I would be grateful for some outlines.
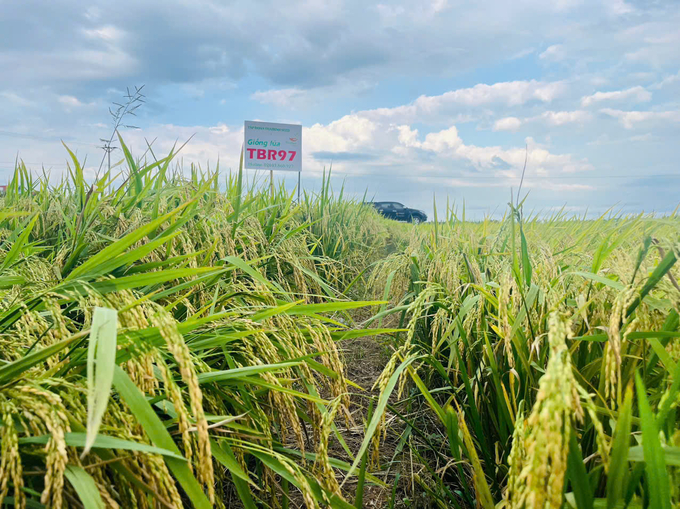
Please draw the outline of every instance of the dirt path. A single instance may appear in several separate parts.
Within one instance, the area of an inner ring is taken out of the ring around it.
[[[365,337],[343,342],[342,349],[344,356],[346,378],[363,388],[364,392],[353,387],[350,411],[355,422],[355,427],[348,430],[343,426],[338,425],[339,430],[349,448],[354,452],[358,451],[364,438],[364,428],[370,399],[379,397],[379,391],[372,388],[385,366],[390,356],[389,350],[381,344],[380,339],[375,337]],[[387,484],[386,488],[365,482],[363,499],[363,508],[388,508],[392,494],[392,488],[401,465],[397,462],[391,463],[399,439],[398,432],[399,424],[388,414],[386,418],[390,428],[386,438],[381,444],[379,464],[369,464],[371,473]],[[329,453],[340,460],[351,461],[337,439],[333,438],[329,446]],[[357,486],[357,477],[348,480],[343,489],[344,495],[351,504],[354,500]],[[403,507],[399,500],[395,501],[395,507]],[[401,498],[398,492],[395,499]]]

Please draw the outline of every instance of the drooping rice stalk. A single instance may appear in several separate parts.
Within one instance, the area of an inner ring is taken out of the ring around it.
[[[81,165],[73,154],[69,174],[57,184],[34,178],[24,165],[19,165],[0,206],[0,412],[2,443],[0,498],[15,505],[144,507],[221,506],[235,492],[245,507],[279,503],[277,475],[287,475],[311,508],[321,505],[347,506],[328,461],[328,441],[333,417],[339,408],[348,416],[348,391],[335,338],[346,329],[330,318],[335,312],[365,305],[346,301],[344,286],[365,268],[336,250],[329,256],[317,246],[332,244],[328,236],[343,232],[343,226],[328,220],[324,230],[313,231],[315,203],[309,196],[305,205],[292,204],[292,196],[282,188],[273,197],[242,187],[242,179],[228,178],[226,192],[219,189],[218,174],[193,169],[188,180],[170,167],[175,152],[153,163],[134,159],[121,140],[125,155],[125,167],[119,176],[106,174],[96,183],[85,182]],[[92,328],[94,308],[115,309],[115,355],[96,357]],[[326,197],[320,210],[343,206],[350,214],[376,214],[365,208]],[[108,402],[100,421],[91,420],[91,392]],[[113,384],[98,386],[91,371],[113,369]],[[302,461],[295,451],[317,453],[317,467]],[[90,452],[82,453],[87,441],[94,439]]]
[[[74,154],[67,174],[59,183],[35,176],[20,163],[0,204],[0,498],[19,507],[222,507],[236,496],[245,508],[289,506],[298,501],[310,507],[349,507],[357,474],[363,501],[371,467],[385,467],[384,439],[397,433],[399,474],[429,507],[672,507],[680,504],[679,478],[680,310],[678,217],[621,216],[610,212],[595,220],[557,214],[527,216],[514,203],[502,220],[471,221],[449,205],[440,222],[416,227],[384,221],[371,207],[332,191],[328,174],[318,194],[305,193],[300,204],[284,186],[263,192],[240,171],[222,181],[219,173],[194,166],[185,174],[173,164],[177,150],[158,160],[135,159],[121,140],[125,159],[96,182],[90,182]],[[375,316],[360,315],[369,327],[395,326],[385,340],[394,350],[375,386],[377,395],[358,450],[351,449],[345,464],[330,453],[342,427],[357,424],[341,350],[355,309],[365,305]],[[115,314],[114,343],[100,335],[97,308]],[[100,345],[115,345],[115,355],[98,355]]]
[[[652,492],[677,477],[675,438],[679,434],[677,352],[679,341],[677,266],[680,224],[677,215],[666,217],[604,215],[594,221],[557,215],[526,217],[514,206],[502,221],[466,222],[449,209],[447,220],[413,229],[398,227],[408,239],[403,248],[376,264],[370,279],[374,298],[382,295],[381,281],[390,281],[392,308],[407,329],[394,343],[395,354],[383,373],[380,388],[404,395],[404,383],[413,387],[399,408],[409,426],[419,426],[416,452],[432,474],[417,479],[433,504],[445,506],[489,505],[484,486],[488,485],[494,503],[506,507],[594,507],[604,499],[646,504]],[[632,425],[626,436],[615,440],[626,391],[633,387],[636,373],[640,373],[653,418],[665,424],[659,427],[661,445],[650,454],[665,456],[664,466],[652,466],[642,452],[626,452],[634,436],[645,445],[645,425],[637,408],[631,407]],[[385,384],[407,353],[419,359],[401,375],[401,383],[388,388]],[[665,504],[680,504],[675,488],[661,496]],[[447,418],[447,404],[460,407],[459,420]],[[464,443],[460,419],[464,420],[473,442]],[[615,468],[609,460],[610,455],[626,463]],[[662,245],[660,250],[650,249],[652,237]],[[463,469],[455,452],[462,450]],[[385,434],[374,435],[377,443]]]

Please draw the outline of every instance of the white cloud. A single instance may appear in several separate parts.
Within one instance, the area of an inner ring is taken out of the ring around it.
[[[633,142],[650,142],[654,140],[654,136],[650,132],[645,134],[632,136],[628,139]]]
[[[21,68],[21,77],[27,82],[42,81],[57,84],[68,81],[77,82],[86,82],[90,80],[125,79],[139,69],[139,63],[134,57],[115,47],[111,46],[104,50],[88,49],[84,47],[75,51],[65,52],[37,51],[31,55],[31,65],[26,65],[25,55],[21,52],[8,50],[0,52],[0,69],[16,69]]]
[[[464,146],[462,141],[455,126],[453,126],[447,129],[437,132],[430,133],[426,135],[425,140],[420,146],[426,150],[441,153],[452,149],[456,150]]]
[[[586,96],[581,99],[582,106],[586,107],[599,102],[606,101],[618,101],[631,99],[634,102],[650,102],[653,95],[642,86],[636,86],[627,89],[607,92],[601,92],[599,91],[589,96]]]
[[[123,133],[123,137],[133,154],[142,154],[146,148],[146,140],[155,140],[153,147],[154,152],[158,157],[168,155],[176,144],[175,151],[186,141],[192,138],[182,149],[175,159],[176,163],[183,163],[186,171],[191,163],[196,163],[204,167],[214,168],[219,158],[221,170],[238,169],[239,156],[243,140],[243,132],[242,127],[233,129],[223,124],[218,124],[214,126],[184,126],[169,124],[161,124],[144,129],[127,131]]]
[[[97,21],[101,16],[101,9],[95,6],[91,6],[86,9],[86,10],[84,14],[85,18],[89,20],[90,21]]]
[[[263,104],[270,104],[281,107],[289,107],[294,103],[302,99],[307,95],[306,91],[296,88],[289,88],[285,89],[276,89],[265,91],[258,91],[250,95],[251,99],[255,100]]]
[[[627,61],[658,69],[668,69],[669,66],[677,66],[680,61],[680,32],[677,28],[678,19],[676,14],[675,19],[670,15],[667,23],[648,23],[642,26],[642,33],[638,34],[637,43],[634,50],[625,53],[625,57]],[[643,35],[642,39],[638,35]]]
[[[181,84],[181,89],[192,99],[202,99],[205,95],[205,89],[198,84],[191,83]]]
[[[613,15],[617,16],[621,16],[635,12],[635,8],[623,0],[606,0],[604,3],[609,12]]]
[[[71,111],[75,108],[80,108],[94,106],[95,102],[84,103],[74,96],[68,95],[62,95],[57,98],[58,102],[62,105],[66,111]]]
[[[534,181],[530,178],[524,182],[525,188],[532,188],[545,189],[554,191],[571,192],[596,190],[595,186],[588,184],[574,184],[545,181]]]
[[[448,8],[448,0],[432,0],[429,6],[431,11],[436,14],[445,10]]]
[[[519,175],[527,156],[527,164],[534,168],[542,168],[543,173],[553,172],[570,173],[592,170],[592,165],[586,160],[576,160],[569,154],[552,154],[546,149],[535,143],[531,138],[527,138],[527,148],[523,147],[505,149],[495,146],[486,146],[466,145],[461,138],[455,126],[439,131],[427,134],[421,143],[418,139],[418,133],[407,126],[399,126],[399,143],[404,146],[416,148],[434,153],[445,160],[450,159],[463,161],[480,170],[492,171],[492,174],[502,179],[513,178]],[[404,151],[397,151],[403,155],[409,153]]]
[[[459,188],[507,188],[509,184],[508,180],[504,179],[496,179],[484,181],[462,178],[457,178],[445,179],[423,176],[416,179],[420,182],[438,187]],[[594,186],[586,184],[572,184],[555,182],[548,179],[544,179],[541,172],[537,171],[537,178],[525,177],[523,184],[525,190],[530,188],[564,192],[581,191],[586,191],[595,190]],[[558,211],[563,207],[557,207]]]
[[[384,18],[394,18],[400,16],[405,13],[405,8],[402,6],[395,6],[383,4],[379,4],[375,7],[380,16]]]
[[[459,123],[472,120],[481,113],[479,108],[486,106],[499,105],[511,107],[524,105],[530,102],[549,103],[564,94],[567,87],[563,81],[547,82],[531,80],[527,81],[499,82],[491,85],[485,84],[478,84],[472,87],[453,90],[434,96],[422,95],[410,104],[389,108],[379,108],[363,112],[364,116],[377,120],[390,120],[396,123],[426,122],[436,119],[444,119]],[[471,114],[461,113],[475,111]]]
[[[493,130],[496,131],[516,131],[522,126],[522,122],[519,118],[513,117],[506,117],[498,120],[494,123]]]
[[[58,100],[60,103],[66,106],[76,107],[78,106],[82,106],[82,103],[76,98],[77,97],[64,95],[59,97]]]
[[[370,144],[378,125],[369,119],[356,114],[349,114],[327,125],[315,124],[308,128],[303,128],[303,133],[305,152],[310,154],[316,152],[346,152],[364,150]]]
[[[106,25],[98,28],[90,29],[83,29],[83,32],[88,38],[97,39],[112,43],[120,41],[124,35],[124,31],[114,26],[110,25]]]
[[[545,124],[549,126],[561,126],[575,123],[580,124],[584,124],[592,119],[592,113],[581,110],[573,111],[546,111],[539,115],[522,119],[515,117],[507,117],[497,120],[494,124],[493,131],[516,131],[524,124],[533,122]]]
[[[528,154],[528,170],[525,186],[566,191],[582,189],[579,185],[569,187],[549,179],[553,175],[565,174],[593,169],[588,161],[568,154],[555,154],[527,137],[528,153],[524,146],[512,147],[488,146],[465,143],[455,125],[424,134],[409,124],[394,125],[387,120],[376,120],[365,117],[366,112],[358,112],[340,118],[327,124],[315,124],[303,130],[305,153],[303,163],[305,174],[310,177],[318,176],[329,159],[334,159],[333,167],[338,171],[364,175],[368,178],[388,177],[395,167],[407,167],[411,169],[403,178],[418,180],[420,176],[435,175],[446,176],[453,168],[455,172],[469,174],[477,187],[506,187],[517,185],[525,159]],[[126,140],[135,152],[145,148],[144,139],[158,138],[154,150],[161,154],[169,152],[176,139],[183,141],[195,135],[180,155],[185,165],[195,162],[205,165],[209,160],[213,166],[219,155],[222,168],[235,168],[243,136],[241,127],[233,128],[223,124],[215,126],[179,126],[167,124],[125,134]],[[445,189],[454,182],[440,179],[439,185]],[[366,157],[370,164],[363,164],[360,157]],[[317,161],[314,154],[323,154]],[[532,179],[531,175],[540,176]]]
[[[599,111],[611,117],[617,118],[622,125],[627,129],[632,129],[638,124],[652,124],[674,122],[680,122],[680,111],[626,111],[606,108]]]
[[[538,56],[542,60],[557,62],[561,61],[565,59],[567,55],[563,45],[559,44],[550,46]]]
[[[612,139],[606,134],[601,135],[594,140],[587,143],[590,146],[601,146],[621,144],[640,143],[648,143],[657,141],[657,137],[651,133],[646,133],[644,134],[631,136],[623,138]]]
[[[657,76],[657,72],[647,71],[640,71],[636,72],[631,72],[626,78],[637,82],[649,82],[654,80]]]
[[[434,18],[445,15],[450,6],[448,0],[423,0],[419,2],[408,3],[401,5],[397,2],[378,3],[374,8],[378,13],[383,25],[390,26],[405,21],[411,24],[421,25],[427,23],[432,24]]]
[[[323,108],[329,100],[338,101],[349,98],[354,98],[368,93],[376,87],[377,82],[366,80],[348,80],[340,78],[333,85],[308,88],[293,87],[255,91],[250,94],[249,98],[262,104],[267,104],[292,110],[307,110],[312,111],[318,108]],[[231,88],[236,87],[232,84]]]
[[[515,60],[520,59],[531,54],[535,53],[535,48],[526,48],[524,49],[519,51],[508,58],[508,60]]]
[[[430,97],[422,96],[415,103],[422,103],[425,109],[437,107],[443,102],[454,102],[471,106],[479,106],[499,102],[509,106],[520,105],[533,100],[544,102],[550,102],[564,91],[565,87],[564,83],[558,82],[546,83],[533,80],[527,81],[500,82],[492,85],[478,84],[473,87],[465,89],[460,89],[446,93],[440,96]]]
[[[592,119],[592,115],[590,112],[579,110],[573,111],[547,111],[537,117],[532,118],[535,120],[539,119],[552,126],[561,126],[566,124],[577,123],[582,124]]]
[[[671,75],[667,76],[659,82],[652,85],[649,87],[652,89],[658,90],[671,85],[675,83],[680,82],[680,70],[678,73]]]
[[[558,12],[563,12],[572,10],[580,6],[584,3],[584,0],[556,0],[552,2],[554,9]]]
[[[10,91],[4,91],[0,93],[0,98],[13,104],[22,107],[32,107],[37,105],[37,103],[33,101],[27,99],[14,92]]]
[[[418,137],[419,136],[418,129],[412,129],[407,125],[401,125],[397,127],[399,133],[398,140],[400,144],[406,147],[415,147],[419,146]]]

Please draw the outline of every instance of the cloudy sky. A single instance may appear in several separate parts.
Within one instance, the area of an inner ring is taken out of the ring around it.
[[[432,212],[433,195],[443,207],[447,197],[475,217],[501,213],[519,179],[528,149],[528,162],[523,188],[529,191],[528,208],[546,212],[566,205],[568,211],[594,214],[606,210],[671,212],[680,202],[680,8],[676,0],[625,1],[621,0],[500,0],[476,2],[449,0],[374,2],[363,0],[255,0],[238,2],[202,0],[88,1],[0,0],[0,184],[7,180],[17,156],[37,172],[44,165],[56,177],[66,170],[66,153],[58,140],[63,140],[86,161],[92,176],[102,156],[99,140],[110,132],[109,104],[120,100],[126,86],[143,85],[147,100],[132,122],[142,129],[124,131],[123,135],[138,155],[152,139],[156,155],[170,150],[174,143],[195,136],[182,152],[185,168],[191,161],[227,169],[237,167],[245,119],[303,124],[303,187],[318,188],[320,172],[332,164],[335,187],[383,200],[395,200]],[[280,173],[276,176],[294,185],[294,176]]]

